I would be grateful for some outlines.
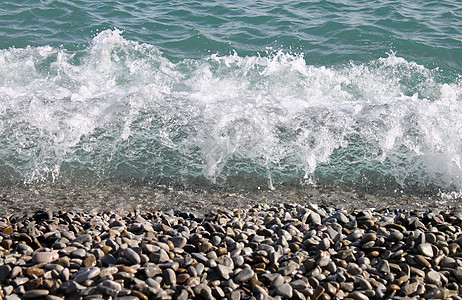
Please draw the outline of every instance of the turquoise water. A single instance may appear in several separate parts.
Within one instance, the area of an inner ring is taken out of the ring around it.
[[[44,1],[1,1],[0,6],[0,179],[4,186],[20,183],[83,182],[125,182],[210,187],[228,186],[249,189],[282,185],[332,182],[374,191],[422,193],[439,191],[458,192],[462,190],[462,22],[462,4],[458,1],[230,1]]]

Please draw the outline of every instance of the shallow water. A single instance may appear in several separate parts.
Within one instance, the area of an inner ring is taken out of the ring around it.
[[[236,4],[230,1],[200,2],[140,1],[106,1],[102,5],[89,1],[4,1],[0,6],[0,177],[3,187],[25,184],[78,184],[167,185],[210,190],[224,187],[244,191],[290,185],[299,188],[307,184],[337,183],[368,192],[422,194],[457,193],[462,190],[462,123],[459,117],[462,111],[462,5],[457,1],[420,1],[405,4],[394,1],[370,1],[354,4],[349,1],[283,2],[260,1]]]

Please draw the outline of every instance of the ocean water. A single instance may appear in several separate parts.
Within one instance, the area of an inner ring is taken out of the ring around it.
[[[421,194],[462,192],[462,4],[459,0],[417,1],[270,1],[175,1],[122,0],[116,1],[65,0],[3,0],[0,4],[0,186],[7,187],[19,184],[42,185],[71,182],[76,183],[169,185],[208,189],[227,187],[246,190],[294,186],[335,184],[375,192]]]

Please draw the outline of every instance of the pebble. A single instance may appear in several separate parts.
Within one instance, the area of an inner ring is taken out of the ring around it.
[[[165,283],[165,284],[169,285],[173,285],[176,284],[177,281],[175,272],[172,269],[168,268],[162,272],[162,276]]]
[[[0,284],[4,282],[6,278],[8,278],[12,269],[9,265],[2,265],[4,266],[0,266]]]
[[[12,233],[0,235],[0,282],[4,299],[37,298],[58,299],[76,298],[165,299],[188,299],[192,298],[217,299],[320,299],[417,298],[457,298],[462,280],[462,260],[459,256],[462,243],[462,220],[459,215],[445,212],[410,212],[399,210],[355,210],[348,212],[315,205],[304,206],[288,204],[281,204],[276,206],[260,205],[211,214],[198,218],[186,213],[160,212],[138,212],[125,215],[113,213],[53,213],[53,222],[19,218],[7,223]]]
[[[292,298],[293,294],[293,289],[291,285],[287,283],[285,283],[275,288],[275,290],[276,294],[277,294],[287,299],[288,299]]]
[[[132,264],[140,264],[141,260],[141,258],[139,254],[132,249],[131,248],[127,248],[123,250],[125,255]]]
[[[39,264],[44,263],[49,263],[58,259],[59,259],[59,254],[56,252],[52,252],[46,251],[48,252],[35,252],[32,257],[32,261],[35,263]]]
[[[100,270],[98,267],[95,267],[83,272],[77,275],[74,279],[77,283],[81,283],[93,278],[99,275],[101,271]]]
[[[249,268],[245,268],[239,272],[235,278],[237,282],[246,282],[250,280],[255,274],[253,270]]]
[[[433,252],[432,245],[429,243],[418,244],[418,249],[421,254],[427,257],[428,257],[432,258],[434,254]]]

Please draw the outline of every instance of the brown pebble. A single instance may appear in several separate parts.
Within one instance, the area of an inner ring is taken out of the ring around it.
[[[30,276],[34,275],[38,277],[42,276],[45,272],[43,269],[35,267],[30,267],[26,269],[26,273],[29,277]]]
[[[104,253],[105,255],[112,251],[112,247],[106,245],[102,247],[101,248],[101,249]]]
[[[92,267],[96,266],[97,261],[96,260],[95,256],[93,255],[89,255],[84,261],[84,263],[83,261],[85,267]]]
[[[138,270],[135,268],[123,265],[117,265],[116,267],[118,268],[119,272],[124,272],[132,274],[136,274]]]
[[[220,256],[226,254],[228,252],[226,248],[222,247],[221,247],[217,249],[217,255]]]
[[[398,285],[394,284],[392,284],[388,286],[387,289],[388,290],[393,291],[397,291],[401,289]]]
[[[138,299],[144,300],[148,300],[149,299],[148,296],[147,296],[141,292],[136,290],[132,290],[131,293],[131,295],[135,295],[133,296],[138,297]]]
[[[181,284],[187,281],[190,277],[190,275],[186,273],[181,274],[177,275],[177,283]]]
[[[12,227],[10,226],[7,227],[2,229],[2,233],[6,234],[7,235],[11,235],[14,231]]]

